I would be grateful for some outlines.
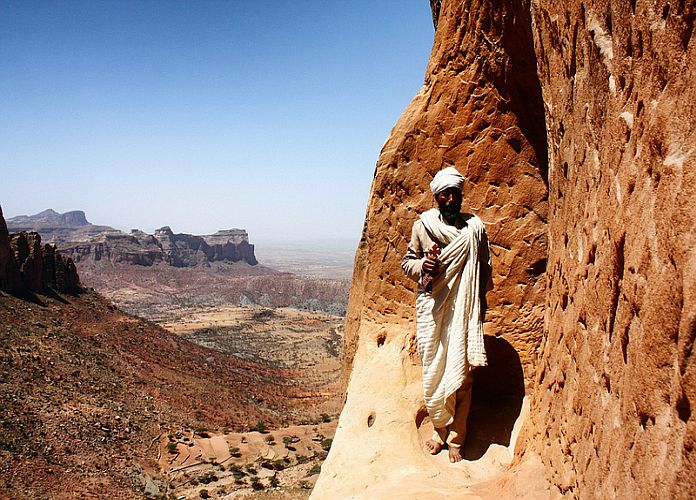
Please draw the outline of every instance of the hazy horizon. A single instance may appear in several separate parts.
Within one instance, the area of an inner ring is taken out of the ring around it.
[[[252,245],[256,245],[260,244],[269,249],[292,248],[305,249],[315,245],[321,245],[321,250],[329,250],[333,249],[343,251],[356,247],[360,237],[360,233],[347,237],[315,237],[309,236],[303,239],[291,240],[279,240],[262,236],[258,239],[254,239],[253,235],[249,234],[249,240]],[[210,232],[192,232],[182,231],[168,224],[164,224],[154,227],[146,229],[139,227],[130,227],[118,226],[104,222],[96,223],[90,219],[89,213],[86,213],[86,219],[91,224],[102,226],[109,226],[125,233],[129,233],[134,230],[140,230],[152,234],[158,229],[168,225],[175,234],[182,233],[203,236],[210,235],[220,230],[239,229],[247,229],[240,227],[229,227],[219,228]],[[50,206],[35,213],[27,214],[18,214],[8,215],[5,211],[4,207],[0,204],[3,214],[3,218],[7,221],[16,217],[27,216],[35,216],[46,210],[53,210]],[[55,211],[61,214],[73,211],[85,211],[78,208],[73,210],[68,210],[61,212]]]
[[[434,34],[428,2],[419,0],[381,2],[332,2],[319,8],[315,3],[270,1],[257,4],[233,2],[4,2],[0,8],[0,63],[6,76],[0,82],[4,98],[0,104],[0,202],[6,218],[36,214],[50,207],[60,213],[82,209],[91,223],[128,231],[137,228],[150,233],[166,224],[178,233],[207,234],[234,226],[248,230],[252,244],[276,245],[334,241],[358,244],[375,163],[393,125],[422,84]]]

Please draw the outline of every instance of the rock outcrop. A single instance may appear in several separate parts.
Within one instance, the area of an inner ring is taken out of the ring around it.
[[[346,327],[347,372],[361,336],[360,330],[370,324],[399,326],[399,331],[413,332],[415,285],[402,274],[399,263],[408,243],[411,227],[418,214],[434,205],[428,185],[434,174],[444,166],[455,165],[466,178],[464,208],[478,215],[486,225],[493,255],[495,291],[490,294],[487,333],[503,337],[520,352],[527,379],[533,380],[535,355],[542,335],[544,293],[545,289],[547,196],[546,178],[547,162],[541,92],[536,74],[529,13],[520,2],[484,2],[467,3],[443,2],[425,84],[398,121],[384,147],[377,164],[362,237],[357,254]]]
[[[534,380],[538,346],[542,340],[545,291],[547,195],[547,160],[543,106],[536,70],[528,4],[517,2],[443,2],[433,12],[438,21],[435,41],[424,85],[393,128],[377,163],[363,234],[357,253],[345,332],[346,381],[350,373],[346,403],[332,450],[315,489],[315,498],[369,496],[373,498],[392,497],[407,484],[421,495],[469,490],[472,478],[444,476],[449,466],[424,454],[416,428],[424,422],[420,368],[415,349],[415,284],[403,275],[399,263],[408,243],[412,225],[419,213],[434,205],[428,185],[434,174],[444,166],[455,166],[466,177],[464,209],[478,215],[485,222],[492,248],[495,289],[489,296],[487,329],[490,364],[505,367],[502,373],[485,369],[477,372],[477,388],[488,387],[499,399],[485,398],[486,390],[475,393],[474,407],[482,420],[496,420],[499,426],[478,435],[479,457],[488,451],[491,462],[510,461],[509,447],[514,447],[513,425],[521,410],[526,386]],[[364,469],[350,465],[355,462],[371,464]],[[341,472],[351,470],[350,482]]]
[[[475,494],[495,498],[497,484],[508,488],[501,496],[539,498],[539,491],[514,489],[522,469],[541,461],[553,493],[582,498],[687,497],[696,496],[696,424],[692,410],[696,396],[696,364],[691,353],[696,336],[696,111],[689,103],[695,98],[694,5],[688,2],[526,1],[442,1],[430,2],[437,29],[425,84],[394,127],[378,161],[356,262],[346,325],[346,402],[332,448],[312,497],[393,498]],[[495,285],[486,330],[493,368],[477,370],[474,386],[511,403],[485,413],[487,401],[475,392],[465,450],[469,460],[482,457],[475,465],[450,466],[421,452],[418,426],[424,426],[420,374],[413,341],[413,285],[405,280],[398,265],[415,215],[432,204],[427,184],[437,169],[453,164],[467,177],[464,203],[486,223],[492,246]],[[477,474],[485,465],[505,463],[503,445],[517,466],[503,476]],[[483,439],[479,432],[489,425],[505,440]],[[506,411],[512,420],[496,420]]]
[[[135,229],[130,234],[118,233],[108,233],[92,238],[89,242],[75,243],[62,243],[61,251],[73,257],[76,262],[103,262],[120,263],[144,266],[152,266],[161,263],[176,267],[192,267],[209,264],[216,261],[233,262],[243,261],[251,265],[256,265],[257,261],[254,254],[254,246],[249,243],[247,232],[241,229],[234,229],[219,231],[213,235],[201,236],[180,233],[176,235],[167,225],[157,230],[151,235]]]
[[[19,269],[15,260],[12,249],[10,245],[10,241],[8,229],[0,206],[0,290],[12,290],[19,285],[20,281]]]
[[[221,230],[212,235],[199,236],[181,233],[175,234],[168,225],[160,228],[152,235],[136,229],[127,234],[108,226],[94,225],[89,223],[83,211],[72,211],[61,214],[50,209],[31,216],[19,216],[8,219],[8,226],[10,230],[18,232],[36,232],[42,235],[43,239],[56,244],[62,253],[71,257],[76,262],[100,262],[121,263],[144,266],[150,266],[162,263],[177,267],[192,267],[218,261],[236,262],[243,261],[251,265],[256,265],[257,261],[254,254],[254,246],[250,244],[247,232],[242,229]]]
[[[696,110],[692,104],[696,98],[696,39],[693,34],[696,12],[694,2],[616,2],[595,1],[533,2],[534,34],[548,127],[550,200],[547,317],[546,333],[527,444],[542,456],[552,481],[564,493],[579,497],[630,498],[694,498],[696,494],[696,422],[693,409],[696,402],[696,362],[692,353],[696,330]]]
[[[50,244],[42,245],[40,235],[35,232],[22,232],[9,234],[0,207],[0,290],[17,292],[27,290],[34,292],[42,292],[50,288],[63,292],[71,293],[79,290],[79,277],[72,259],[64,257],[57,251],[55,246]]]

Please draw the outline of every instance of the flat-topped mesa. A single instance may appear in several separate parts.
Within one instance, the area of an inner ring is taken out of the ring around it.
[[[247,231],[243,229],[233,228],[232,229],[220,230],[212,235],[204,235],[203,237],[208,244],[224,244],[229,242],[237,244],[244,242],[249,242],[249,239]]]
[[[241,229],[234,229],[219,231],[213,235],[205,235],[201,236],[183,233],[174,233],[169,226],[164,226],[149,234],[134,228],[130,234],[120,233],[106,233],[92,238],[89,242],[69,243],[64,244],[63,251],[74,258],[76,262],[97,261],[145,266],[164,264],[176,267],[185,267],[206,266],[213,262],[245,262],[250,265],[256,265],[257,261],[254,254],[254,246],[250,244],[247,232]]]
[[[48,209],[32,216],[23,215],[11,218],[7,221],[11,227],[18,230],[18,226],[26,226],[26,228],[21,230],[30,230],[38,226],[49,227],[66,227],[64,226],[75,227],[84,226],[90,224],[86,218],[85,212],[79,210],[69,211],[62,214],[50,209]]]
[[[246,231],[237,229],[219,231],[213,235],[200,236],[182,233],[174,234],[169,227],[165,226],[155,232],[155,236],[159,241],[165,256],[164,260],[170,265],[177,267],[190,267],[217,261],[229,261],[233,262],[244,261],[251,265],[256,265],[257,261],[254,255],[254,247],[249,243]]]
[[[83,242],[90,241],[93,237],[107,233],[121,233],[116,229],[109,226],[91,224],[87,219],[84,211],[78,210],[66,212],[62,214],[51,209],[47,209],[35,215],[21,215],[7,219],[7,226],[10,231],[17,232],[23,231],[28,232],[34,231],[40,233],[43,241],[53,243],[60,247],[66,242]]]

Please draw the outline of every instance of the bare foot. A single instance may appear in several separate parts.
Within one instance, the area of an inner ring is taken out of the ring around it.
[[[463,460],[463,457],[461,453],[461,447],[457,446],[451,446],[450,444],[449,449],[449,460],[451,463],[455,463],[459,462]]]
[[[426,451],[432,455],[436,455],[442,449],[443,445],[437,442],[432,439],[429,440],[428,440],[424,443],[424,447],[425,451]]]

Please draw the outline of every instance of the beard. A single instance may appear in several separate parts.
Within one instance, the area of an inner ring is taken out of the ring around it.
[[[453,206],[449,205],[442,203],[444,204],[439,204],[439,209],[440,213],[445,221],[450,225],[455,225],[456,222],[460,214],[461,205],[457,205]]]

